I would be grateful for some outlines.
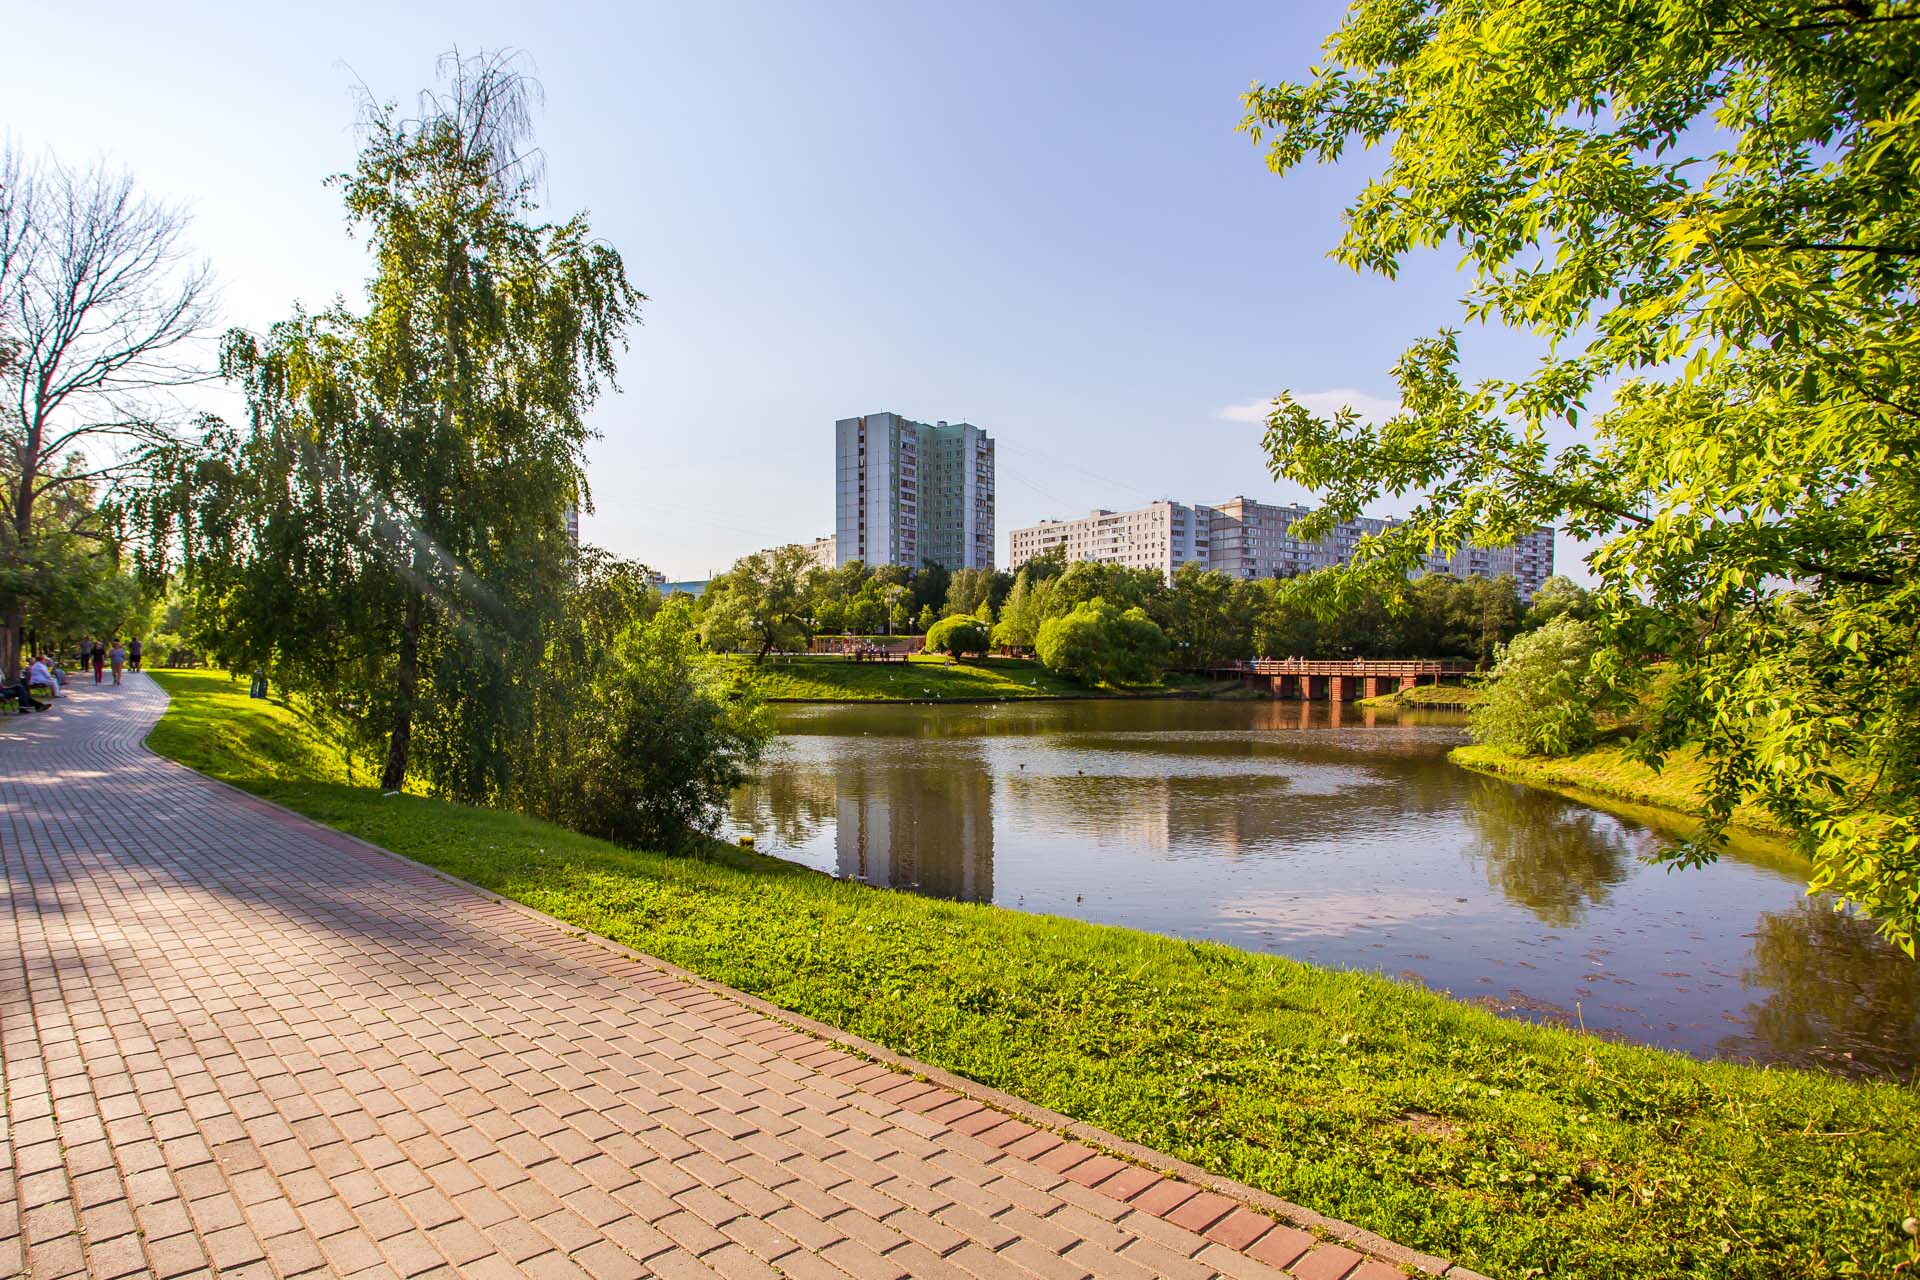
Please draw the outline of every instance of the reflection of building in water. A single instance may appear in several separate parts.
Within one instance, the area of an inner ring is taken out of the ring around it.
[[[1365,786],[1302,798],[1278,770],[1274,776],[1255,780],[1239,774],[1189,774],[1157,777],[1065,776],[1025,772],[1006,776],[1008,814],[1026,826],[1053,831],[1069,830],[1102,842],[1161,855],[1186,852],[1234,854],[1344,828],[1352,818],[1368,819],[1379,798]]]
[[[924,771],[905,763],[885,763],[872,768],[858,766],[842,770],[837,805],[836,849],[839,876],[954,900],[990,902],[993,896],[992,777],[978,760],[963,768],[949,757],[940,769]]]

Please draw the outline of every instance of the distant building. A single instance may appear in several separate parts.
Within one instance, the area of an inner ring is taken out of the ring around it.
[[[1157,569],[1170,576],[1183,563],[1193,560],[1237,579],[1294,577],[1349,562],[1362,538],[1393,528],[1393,520],[1365,517],[1336,524],[1323,538],[1309,542],[1293,534],[1293,525],[1313,512],[1306,506],[1262,503],[1240,496],[1212,506],[1161,501],[1131,512],[1096,511],[1082,519],[1042,523],[1010,531],[1010,570],[1057,545],[1065,546],[1067,560],[1112,563]],[[1430,556],[1425,571],[1463,578],[1513,576],[1520,599],[1527,602],[1554,571],[1554,530],[1542,528],[1525,535],[1506,548],[1469,547],[1453,556]]]
[[[1447,573],[1459,578],[1513,576],[1522,600],[1528,602],[1554,571],[1554,530],[1542,527],[1520,537],[1510,546],[1498,548],[1467,547],[1450,557],[1436,553],[1428,558],[1428,572]]]
[[[859,560],[871,566],[902,565],[916,569],[928,561],[950,569],[992,567],[994,536],[994,446],[985,431],[971,424],[919,423],[892,413],[875,413],[836,422],[836,522],[834,564]]]
[[[1009,571],[1013,571],[1054,546],[1064,544],[1068,561],[1090,561],[1157,570],[1168,577],[1183,564],[1195,560],[1204,566],[1210,564],[1211,510],[1161,499],[1138,510],[1119,512],[1099,509],[1080,519],[1053,521],[1010,531]]]
[[[697,598],[703,595],[710,582],[710,580],[688,580],[659,583],[658,588],[665,596],[684,595]]]
[[[570,541],[573,545],[578,546],[580,539],[580,514],[578,508],[570,506],[566,511],[564,520],[565,530]]]
[[[757,554],[771,558],[775,552],[790,546],[797,547],[806,554],[814,565],[828,569],[836,568],[835,551],[836,538],[830,535],[803,543],[792,543],[774,547],[763,548]]]
[[[1348,562],[1361,537],[1386,531],[1390,521],[1365,517],[1337,525],[1323,540],[1308,543],[1292,535],[1291,524],[1312,514],[1312,509],[1295,504],[1285,506],[1263,503],[1238,496],[1211,509],[1212,567],[1236,578],[1290,577]]]

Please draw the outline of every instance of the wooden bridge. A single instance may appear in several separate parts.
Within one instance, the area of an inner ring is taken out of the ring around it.
[[[1420,685],[1459,684],[1475,669],[1468,662],[1432,660],[1261,659],[1228,663],[1208,668],[1205,673],[1216,678],[1239,678],[1251,687],[1265,688],[1273,697],[1346,702]]]

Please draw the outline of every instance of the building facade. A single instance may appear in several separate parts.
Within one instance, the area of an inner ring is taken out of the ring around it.
[[[1028,561],[1058,545],[1064,545],[1068,561],[1091,561],[1157,570],[1167,577],[1189,560],[1210,565],[1211,510],[1162,499],[1137,510],[1117,512],[1099,508],[1083,518],[1061,521],[1047,520],[1035,526],[1010,531],[1009,571],[1015,571]]]
[[[1392,520],[1364,517],[1338,524],[1325,537],[1313,542],[1294,535],[1293,525],[1313,512],[1306,506],[1263,503],[1240,496],[1212,506],[1162,501],[1132,512],[1098,510],[1079,520],[1053,521],[1010,531],[1010,570],[1057,545],[1065,545],[1067,561],[1092,561],[1158,569],[1168,576],[1189,560],[1239,579],[1291,577],[1348,563],[1362,538],[1391,529]],[[1431,555],[1425,571],[1463,578],[1513,576],[1521,599],[1528,602],[1554,570],[1554,530],[1542,527],[1504,548],[1466,547],[1454,556]]]
[[[1293,534],[1290,527],[1313,512],[1305,506],[1267,504],[1238,496],[1211,509],[1212,567],[1236,578],[1291,577],[1348,562],[1361,537],[1386,531],[1390,521],[1365,517],[1338,525],[1323,540],[1307,543]]]
[[[1428,572],[1447,573],[1459,578],[1513,576],[1523,601],[1530,601],[1533,595],[1554,571],[1554,530],[1542,527],[1522,536],[1509,546],[1497,548],[1466,547],[1450,557],[1436,553],[1428,558]]]
[[[892,413],[875,413],[836,422],[836,527],[833,542],[833,564],[859,560],[871,565],[902,565],[916,569],[928,561],[949,569],[992,567],[994,538],[994,447],[986,432],[970,424],[920,423]]]
[[[812,564],[820,568],[831,569],[836,567],[836,559],[835,550],[837,539],[833,534],[806,542],[799,542],[761,549],[757,554],[770,558],[777,552],[787,546],[797,547],[806,554]]]

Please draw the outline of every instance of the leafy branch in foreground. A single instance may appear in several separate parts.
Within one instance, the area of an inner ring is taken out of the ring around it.
[[[1669,659],[1635,749],[1649,763],[1693,742],[1710,770],[1704,829],[1673,855],[1683,863],[1709,859],[1735,806],[1751,799],[1791,829],[1815,863],[1810,884],[1866,908],[1909,953],[1920,927],[1920,405],[1913,245],[1920,243],[1920,30],[1908,5],[1786,0],[1761,24],[1736,0],[1677,6],[1614,0],[1358,0],[1307,80],[1252,88],[1243,125],[1277,172],[1342,158],[1351,145],[1384,151],[1384,166],[1349,206],[1337,259],[1390,276],[1409,252],[1454,242],[1474,276],[1464,315],[1537,335],[1545,354],[1528,376],[1464,382],[1453,332],[1415,342],[1395,368],[1403,408],[1380,425],[1345,411],[1323,420],[1282,394],[1266,431],[1274,472],[1322,492],[1321,523],[1353,517],[1385,495],[1417,495],[1413,517],[1363,547],[1352,568],[1303,582],[1300,594],[1332,604],[1416,570],[1429,548],[1500,542],[1544,523],[1591,541],[1604,669],[1629,693],[1649,653]]]

